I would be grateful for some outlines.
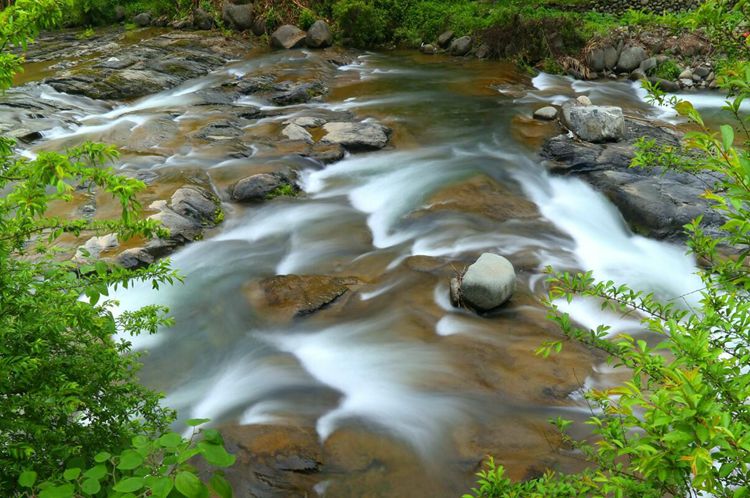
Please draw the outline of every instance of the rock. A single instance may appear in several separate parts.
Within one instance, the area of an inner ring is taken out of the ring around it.
[[[181,19],[173,21],[169,24],[173,29],[182,30],[187,30],[192,29],[195,27],[193,23],[190,19]],[[209,27],[205,29],[211,29]]]
[[[452,41],[450,45],[449,50],[450,54],[456,56],[463,56],[469,53],[471,49],[472,45],[472,38],[468,36],[463,36]]]
[[[204,188],[190,185],[182,187],[176,190],[171,198],[171,209],[178,214],[187,218],[191,219],[204,226],[212,226],[216,224],[218,214],[220,213],[220,201],[216,195]]]
[[[485,59],[489,57],[490,53],[490,47],[486,44],[482,44],[477,48],[475,52],[475,56],[480,59]]]
[[[648,81],[652,84],[658,84],[660,89],[667,92],[675,92],[679,91],[680,87],[678,83],[676,82],[655,77],[650,77]]]
[[[165,16],[160,16],[156,18],[151,22],[151,26],[158,27],[165,27],[169,25],[169,17]]]
[[[536,110],[533,115],[534,119],[545,120],[553,120],[557,118],[558,112],[557,108],[551,106],[547,106]]]
[[[390,129],[380,124],[376,123],[363,122],[359,123],[339,122],[331,122],[324,125],[323,128],[326,134],[321,141],[325,143],[339,144],[349,150],[366,150],[381,149],[387,145]]]
[[[655,69],[658,65],[658,61],[656,57],[650,57],[641,62],[640,67],[639,65],[639,70],[646,74]]]
[[[570,130],[583,140],[593,143],[597,143],[620,140],[624,132],[624,118],[621,108],[610,106],[563,106],[563,112],[564,122]]]
[[[693,74],[692,69],[688,68],[684,70],[683,70],[678,77],[678,79],[692,79]]]
[[[148,12],[144,12],[137,15],[133,18],[133,23],[140,27],[146,27],[151,25],[152,21],[152,15]]]
[[[639,68],[637,69],[636,69],[630,73],[629,78],[632,81],[638,81],[642,80],[647,79],[647,76],[645,72]]]
[[[434,55],[437,51],[437,49],[431,44],[421,45],[420,50],[421,52],[428,55]]]
[[[620,56],[620,51],[613,46],[608,46],[604,48],[604,68],[609,70],[614,69],[617,63]]]
[[[295,26],[286,24],[279,27],[271,36],[271,45],[273,48],[286,49],[296,48],[301,46],[305,43],[306,33]]]
[[[349,277],[337,277],[322,275],[282,275],[268,278],[246,285],[244,291],[254,308],[264,311],[270,311],[273,316],[290,318],[304,316],[314,313],[331,304],[345,294],[354,286],[361,284],[357,278]]]
[[[460,301],[480,311],[488,311],[500,306],[509,300],[516,288],[516,274],[512,264],[504,257],[491,253],[483,253],[478,260],[467,269],[460,282]]]
[[[288,85],[280,92],[271,97],[272,103],[283,106],[299,104],[308,102],[314,98],[327,93],[327,89],[320,81],[314,82]]]
[[[288,176],[281,173],[260,173],[240,180],[231,187],[231,199],[238,202],[261,202],[265,200],[277,190],[286,186],[291,186],[294,190],[296,187]]]
[[[592,70],[596,72],[600,72],[605,69],[605,65],[604,48],[594,48],[587,53],[585,58],[587,66]]]
[[[116,263],[122,267],[128,269],[135,269],[147,267],[155,261],[155,257],[142,247],[137,248],[131,248],[123,251],[116,257]]]
[[[460,283],[457,277],[453,277],[450,281],[450,301],[452,306],[457,307],[461,307]]]
[[[693,74],[698,76],[701,78],[707,78],[711,73],[711,68],[707,66],[699,66],[694,69]]]
[[[311,48],[322,48],[330,46],[333,42],[333,36],[327,23],[322,20],[317,20],[309,27],[306,37],[306,45]]]
[[[101,236],[96,236],[91,238],[82,246],[77,249],[73,259],[76,263],[81,263],[98,259],[102,252],[117,248],[119,245],[118,239],[116,234],[109,234]]]
[[[193,24],[197,29],[202,30],[209,30],[213,28],[214,22],[213,18],[204,10],[198,7],[193,13]]]
[[[581,105],[584,106],[590,106],[593,104],[592,103],[589,97],[585,95],[581,95],[576,98],[576,102]]]
[[[616,70],[621,73],[629,73],[640,66],[640,65],[647,57],[645,50],[641,47],[637,46],[625,46],[622,50],[617,61]]]
[[[689,33],[685,33],[676,40],[674,47],[679,54],[685,57],[692,57],[700,55],[706,55],[710,53],[712,48],[710,43],[695,34]]]
[[[159,213],[150,216],[149,219],[154,220],[162,224],[170,233],[167,240],[174,241],[175,245],[181,245],[198,239],[202,234],[202,227],[200,222],[177,213],[166,206],[166,202],[152,204],[152,206],[160,209]]]
[[[315,143],[306,154],[306,157],[309,157],[324,164],[329,164],[343,159],[345,155],[345,149],[339,144],[327,144]]]
[[[692,79],[696,84],[702,81],[703,79],[701,76],[693,72]]]
[[[320,117],[308,116],[304,116],[295,119],[291,122],[294,124],[306,128],[312,128],[319,127],[325,124],[328,121],[325,119]]]
[[[253,28],[255,21],[253,4],[237,4],[231,3],[225,0],[222,7],[222,19],[228,26],[238,31],[244,31]]]
[[[690,79],[683,78],[679,80],[679,82],[682,87],[688,88],[692,88],[694,85],[692,78]]]
[[[282,134],[286,137],[291,140],[300,140],[312,144],[313,142],[312,136],[310,134],[305,128],[296,124],[292,123],[287,126],[282,130]]]
[[[680,138],[671,130],[635,121],[625,120],[625,138],[619,143],[593,144],[578,141],[565,134],[549,139],[542,148],[542,157],[548,160],[547,166],[553,173],[579,176],[605,194],[617,206],[632,229],[645,236],[684,243],[685,237],[683,226],[699,215],[703,215],[703,226],[708,234],[716,234],[724,221],[723,217],[709,207],[709,201],[701,196],[707,185],[712,185],[715,180],[705,173],[694,174],[672,171],[631,168],[630,164],[635,154],[635,143],[641,136],[653,140],[660,146],[677,147]]]
[[[454,31],[446,31],[438,36],[437,43],[439,47],[444,49],[448,47],[454,37]]]

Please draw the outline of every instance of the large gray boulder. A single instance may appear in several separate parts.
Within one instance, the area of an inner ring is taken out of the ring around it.
[[[309,27],[306,37],[306,45],[311,48],[322,48],[330,46],[333,42],[333,36],[327,23],[322,20],[317,20]]]
[[[220,208],[220,202],[217,196],[208,190],[204,188],[196,186],[184,186],[175,191],[171,198],[171,207],[173,211],[183,216],[202,224],[214,224],[217,214]]]
[[[563,114],[564,122],[569,129],[582,140],[593,143],[599,143],[617,141],[624,137],[624,116],[621,108],[612,106],[589,106],[569,105],[563,107]]]
[[[200,30],[209,30],[213,27],[214,23],[213,18],[204,10],[198,7],[193,13],[193,23],[194,27]]]
[[[454,37],[454,31],[447,31],[438,36],[437,43],[439,47],[444,49],[447,48]]]
[[[450,45],[449,50],[450,54],[456,56],[463,56],[469,53],[471,49],[472,45],[472,38],[468,36],[463,36],[452,41]]]
[[[296,48],[304,45],[306,37],[306,33],[295,26],[286,24],[280,27],[271,35],[271,46],[275,48],[286,49]]]
[[[327,134],[320,140],[324,143],[339,144],[349,150],[368,150],[381,149],[387,145],[390,129],[380,124],[364,122],[359,123],[343,122],[331,122],[324,125],[323,129]]]
[[[239,31],[244,31],[253,28],[255,21],[253,8],[253,4],[236,4],[225,1],[222,7],[222,18],[225,23],[232,28]]]
[[[480,311],[488,311],[500,306],[509,300],[516,288],[516,274],[512,264],[504,257],[491,253],[483,253],[477,261],[468,268],[461,280],[459,289],[461,301],[465,304]]]
[[[617,62],[616,71],[622,73],[629,73],[639,67],[643,61],[647,59],[647,55],[645,49],[639,46],[626,46],[621,51]]]

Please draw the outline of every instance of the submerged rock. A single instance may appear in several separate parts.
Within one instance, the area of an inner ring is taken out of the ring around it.
[[[352,287],[362,283],[355,277],[338,277],[322,275],[279,275],[248,284],[245,288],[245,293],[253,306],[262,311],[268,311],[279,317],[300,317],[314,313],[329,305],[351,290]]]
[[[483,253],[478,260],[467,269],[462,278],[459,285],[460,297],[459,301],[479,311],[488,311],[500,306],[509,300],[516,288],[516,274],[512,264],[504,257],[491,253]]]
[[[594,143],[599,143],[620,140],[624,134],[624,117],[621,108],[612,106],[585,106],[573,105],[563,107],[563,115],[566,126],[574,133],[583,140]]]
[[[380,124],[376,123],[363,122],[359,123],[341,122],[329,122],[322,127],[327,134],[320,140],[324,143],[339,144],[349,150],[369,150],[382,149],[387,145],[390,129]]]
[[[300,47],[304,44],[306,37],[306,33],[295,26],[286,24],[280,27],[271,35],[271,46],[275,48],[288,49]]]

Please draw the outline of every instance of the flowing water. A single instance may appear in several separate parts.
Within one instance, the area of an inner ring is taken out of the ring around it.
[[[336,68],[312,51],[259,53],[178,88],[117,107],[35,86],[39,99],[63,102],[79,125],[60,121],[28,155],[41,148],[66,146],[88,138],[124,146],[121,169],[188,175],[199,169],[221,188],[240,171],[246,174],[289,166],[299,171],[305,196],[277,199],[255,208],[226,203],[227,222],[173,256],[173,263],[185,277],[185,284],[153,291],[145,285],[118,294],[123,310],[155,302],[170,306],[177,325],[154,336],[133,338],[135,349],[148,350],[142,375],[145,383],[166,393],[166,404],[177,409],[181,418],[206,417],[221,427],[261,425],[312,429],[323,447],[324,465],[315,489],[324,496],[455,496],[469,488],[480,459],[493,453],[515,479],[555,466],[564,470],[579,468],[576,459],[560,451],[546,421],[559,415],[581,419],[588,412],[575,393],[581,387],[611,382],[611,374],[591,352],[570,344],[561,355],[543,361],[533,351],[544,341],[558,336],[539,302],[545,292],[543,268],[592,269],[596,275],[674,298],[699,288],[693,261],[682,248],[632,235],[616,209],[604,197],[579,180],[549,176],[536,153],[542,140],[556,132],[553,125],[532,121],[531,112],[543,102],[558,103],[583,92],[596,104],[620,104],[631,114],[652,118],[664,112],[646,105],[630,82],[584,83],[544,74],[531,79],[508,64],[425,56],[411,52],[362,54],[351,64]],[[215,147],[156,141],[134,153],[132,143],[150,139],[138,130],[162,119],[177,123],[186,133],[221,117],[195,106],[201,92],[239,76],[270,71],[290,78],[324,74],[332,90],[322,101],[283,108],[245,98],[235,105],[261,104],[273,114],[252,124],[246,132],[268,137],[278,133],[283,121],[311,110],[350,111],[393,127],[392,149],[350,156],[326,167],[272,150],[260,139],[254,157],[234,159]],[[327,274],[358,277],[366,283],[333,307],[300,320],[277,320],[251,308],[244,291],[246,283],[277,274]],[[449,306],[448,282],[454,272],[486,250],[507,256],[519,270],[519,289],[509,306],[484,318]],[[576,301],[567,308],[584,326],[609,322],[615,331],[638,331],[635,319],[603,315],[594,302]]]

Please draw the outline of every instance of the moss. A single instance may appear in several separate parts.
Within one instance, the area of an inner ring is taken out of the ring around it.
[[[276,188],[272,191],[266,195],[266,199],[269,200],[279,197],[295,197],[299,194],[297,190],[292,184],[288,183]]]

